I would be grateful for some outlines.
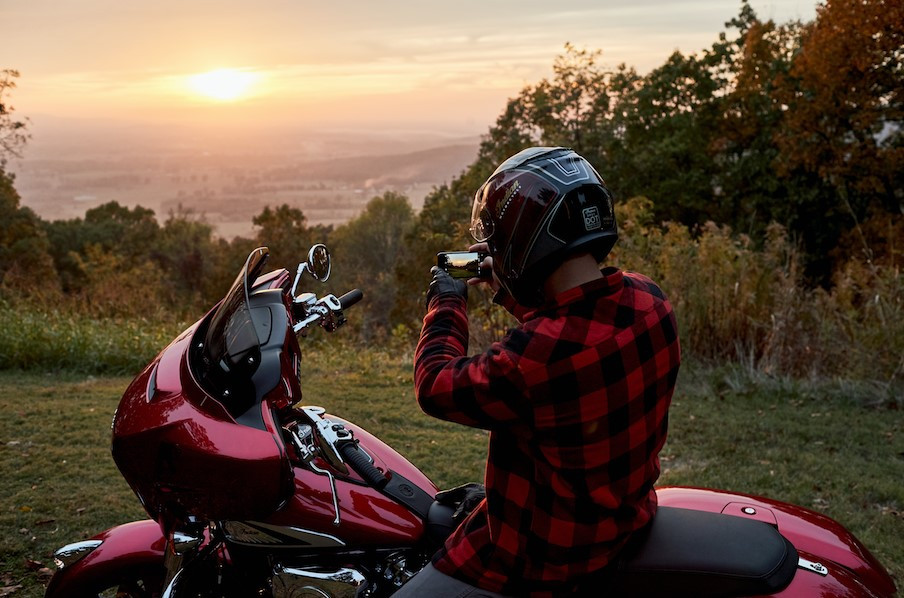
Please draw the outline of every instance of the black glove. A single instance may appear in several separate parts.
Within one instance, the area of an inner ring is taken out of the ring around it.
[[[436,493],[435,500],[441,504],[455,508],[452,516],[454,521],[457,521],[468,515],[486,496],[485,485],[477,483],[468,483],[463,485]]]
[[[428,289],[426,299],[428,308],[432,297],[450,294],[459,296],[467,300],[467,283],[461,279],[456,279],[452,277],[446,272],[437,266],[432,266],[431,271],[433,278]]]

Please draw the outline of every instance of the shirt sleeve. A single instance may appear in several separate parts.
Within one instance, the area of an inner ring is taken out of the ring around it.
[[[429,307],[415,354],[414,367],[415,392],[418,403],[424,412],[437,418],[479,428],[490,429],[530,417],[523,383],[516,367],[517,355],[506,346],[508,339],[515,331],[480,355],[467,358],[468,336],[468,320],[464,298],[446,295],[433,298]]]

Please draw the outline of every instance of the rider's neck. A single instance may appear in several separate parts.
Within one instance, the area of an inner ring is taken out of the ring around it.
[[[590,253],[581,253],[568,258],[555,270],[547,278],[543,284],[544,297],[551,298],[561,293],[591,281],[602,278],[602,274],[595,258]]]

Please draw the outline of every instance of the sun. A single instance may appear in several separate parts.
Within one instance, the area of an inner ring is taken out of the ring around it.
[[[191,76],[189,81],[192,88],[197,92],[211,99],[222,101],[234,101],[245,95],[257,78],[255,74],[234,69],[223,68]]]

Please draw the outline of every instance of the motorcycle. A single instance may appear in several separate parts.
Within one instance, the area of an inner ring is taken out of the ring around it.
[[[47,598],[88,596],[161,597],[267,596],[274,598],[377,598],[390,595],[416,574],[453,530],[455,504],[435,500],[439,488],[416,467],[365,429],[315,406],[301,405],[300,339],[315,325],[331,333],[346,323],[345,312],[363,297],[357,289],[338,297],[297,291],[304,276],[325,282],[332,266],[327,247],[317,244],[292,276],[286,269],[263,274],[268,249],[256,249],[249,256],[224,299],[161,352],[128,386],[112,419],[112,458],[151,518],[114,527],[86,541],[69,544],[54,553],[57,568],[46,590]],[[883,566],[842,526],[819,513],[770,499],[701,488],[668,487],[657,489],[660,507],[651,525],[623,551],[598,584],[608,594],[630,596],[846,596],[891,597],[897,589]]]

